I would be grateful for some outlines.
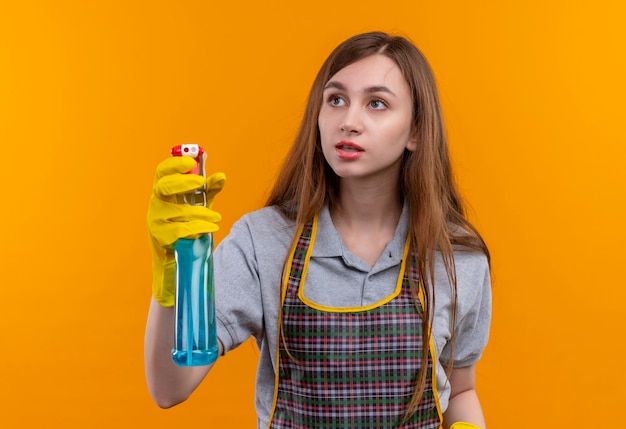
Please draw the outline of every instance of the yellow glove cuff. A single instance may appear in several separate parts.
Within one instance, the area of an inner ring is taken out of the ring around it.
[[[451,429],[481,429],[481,428],[473,424],[465,422],[457,422],[453,424],[452,424],[450,428]]]
[[[155,266],[153,270],[153,275],[152,292],[155,299],[162,307],[173,307],[175,303],[175,287],[176,265],[175,260],[171,260],[160,266]]]

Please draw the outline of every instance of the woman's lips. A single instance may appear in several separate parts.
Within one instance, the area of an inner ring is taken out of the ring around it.
[[[337,155],[344,160],[353,160],[361,156],[365,152],[363,148],[356,144],[352,142],[348,141],[339,141],[335,146]]]

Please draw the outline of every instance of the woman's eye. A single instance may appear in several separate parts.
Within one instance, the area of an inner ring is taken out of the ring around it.
[[[329,99],[330,104],[334,106],[342,106],[346,103],[345,102],[341,97],[337,96],[331,96]]]
[[[376,110],[381,110],[386,108],[387,106],[384,101],[377,99],[373,99],[375,100],[371,100],[369,104],[371,108],[375,109]]]

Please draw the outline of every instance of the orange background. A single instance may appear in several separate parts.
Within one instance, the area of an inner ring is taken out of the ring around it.
[[[32,0],[0,2],[0,182],[2,191],[0,268],[1,288],[0,418],[3,427],[170,428],[177,424],[223,427],[255,427],[253,400],[256,349],[249,342],[220,362],[191,400],[171,410],[158,410],[148,395],[143,372],[143,333],[150,293],[150,256],[144,220],[154,169],[175,143],[198,142],[211,154],[207,169],[226,171],[229,183],[215,205],[224,218],[218,240],[242,214],[260,205],[298,124],[313,76],[331,49],[348,36],[377,28],[410,36],[430,59],[439,82],[459,184],[471,206],[471,217],[483,233],[493,253],[494,311],[492,338],[478,369],[479,390],[490,428],[623,427],[624,345],[622,303],[626,298],[623,278],[626,140],[624,130],[626,11],[623,0],[576,1],[566,0],[484,1],[476,4],[465,1],[277,1],[260,2]]]

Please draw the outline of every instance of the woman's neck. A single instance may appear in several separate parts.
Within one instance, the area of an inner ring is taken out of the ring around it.
[[[341,182],[339,201],[330,210],[332,220],[344,243],[351,251],[369,264],[373,266],[388,243],[393,238],[402,210],[402,205],[397,186],[387,186],[383,183],[357,184],[353,182]]]
[[[402,202],[398,191],[397,182],[376,181],[362,182],[347,180],[341,180],[339,198],[336,206],[331,208],[331,217],[340,219],[346,225],[366,226],[377,229],[391,225],[394,231],[402,211]]]

